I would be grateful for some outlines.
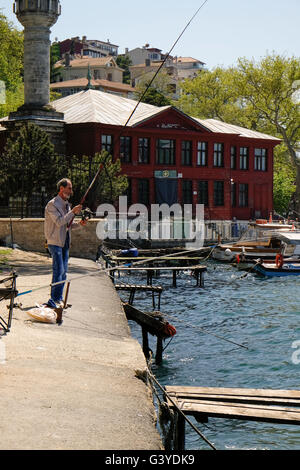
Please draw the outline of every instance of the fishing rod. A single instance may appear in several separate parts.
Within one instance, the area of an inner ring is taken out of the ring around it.
[[[136,105],[118,134],[117,139],[118,140],[124,131],[124,130],[128,125],[132,117],[136,111],[138,107],[144,98],[149,89],[152,85],[155,79],[160,72],[175,47],[185,32],[204,6],[209,0],[205,0],[193,15],[184,28],[176,40],[167,54],[164,58],[161,64],[156,72],[146,87],[143,93],[139,99]],[[111,179],[106,167],[106,163],[110,154],[107,154],[103,162],[101,162],[98,170],[95,176],[85,194],[82,199],[80,205],[84,202],[87,196],[98,177],[103,167],[106,173],[110,183],[111,197],[113,191]]]
[[[17,296],[21,296],[27,294],[43,289],[47,287],[51,287],[55,286],[60,285],[66,282],[71,282],[75,280],[81,279],[86,277],[98,275],[99,273],[104,272],[108,273],[113,270],[115,270],[119,268],[126,267],[126,264],[122,264],[124,265],[119,265],[115,267],[111,268],[104,268],[98,269],[93,273],[91,273],[65,280],[54,283],[47,284],[20,293],[19,292]],[[157,259],[160,257],[155,257],[157,258],[153,258],[153,259]],[[175,254],[171,254],[171,256],[173,255]],[[145,262],[144,260],[141,261]],[[168,256],[170,255],[165,255]]]
[[[21,292],[20,292],[15,296],[17,297],[41,290],[46,288],[49,287],[57,286],[63,284],[67,282],[71,282],[75,280],[81,279],[87,277],[98,275],[98,274],[102,271],[98,270],[94,273],[91,273],[65,280],[54,283],[47,284]]]

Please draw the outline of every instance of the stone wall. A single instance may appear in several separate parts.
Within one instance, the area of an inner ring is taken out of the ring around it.
[[[7,245],[11,245],[11,235],[12,233],[13,243],[17,245],[22,249],[30,251],[44,253],[46,253],[44,231],[44,218],[39,218],[17,219],[0,218],[0,240]],[[86,226],[72,231],[72,240],[70,252],[70,256],[95,260],[99,246],[101,245],[101,241],[97,238],[96,229],[99,219],[91,219]]]

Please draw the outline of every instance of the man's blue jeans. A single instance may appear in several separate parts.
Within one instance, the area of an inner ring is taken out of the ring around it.
[[[64,248],[54,245],[48,245],[48,248],[52,257],[52,284],[55,283],[66,280],[68,270],[69,248],[69,235],[67,232],[67,236]],[[51,287],[51,297],[48,302],[48,305],[55,308],[56,304],[63,300],[63,292],[65,283],[62,283]]]

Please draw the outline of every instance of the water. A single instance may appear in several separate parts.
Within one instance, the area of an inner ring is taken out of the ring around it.
[[[205,274],[205,289],[196,287],[195,279],[187,273],[181,274],[176,289],[172,287],[171,273],[161,274],[153,283],[164,287],[161,300],[161,311],[166,314],[169,322],[176,327],[177,333],[164,351],[162,366],[153,365],[152,370],[161,385],[171,385],[287,389],[300,389],[300,313],[299,296],[300,276],[272,279],[265,279],[239,271],[229,265],[210,261],[206,263],[209,271]],[[200,424],[192,420],[217,449],[247,449],[294,450],[300,448],[300,427],[216,418],[210,418],[207,424]],[[186,423],[186,450],[210,449],[190,426]],[[150,294],[138,293],[135,298],[134,305],[142,310],[152,310],[152,300]],[[145,281],[145,275],[130,276],[125,275],[119,279],[125,282]],[[141,341],[141,327],[130,321],[132,335]],[[212,335],[219,336],[243,345],[249,349],[242,348]],[[150,334],[150,348],[155,352],[156,343]],[[121,298],[127,299],[124,293]],[[169,343],[166,339],[164,346]]]

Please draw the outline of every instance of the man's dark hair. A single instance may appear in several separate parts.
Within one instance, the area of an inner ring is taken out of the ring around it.
[[[59,182],[58,180],[57,186],[57,190],[59,191],[61,186],[66,187],[67,187],[68,183],[72,182],[69,180],[71,179],[65,178],[61,179]]]

